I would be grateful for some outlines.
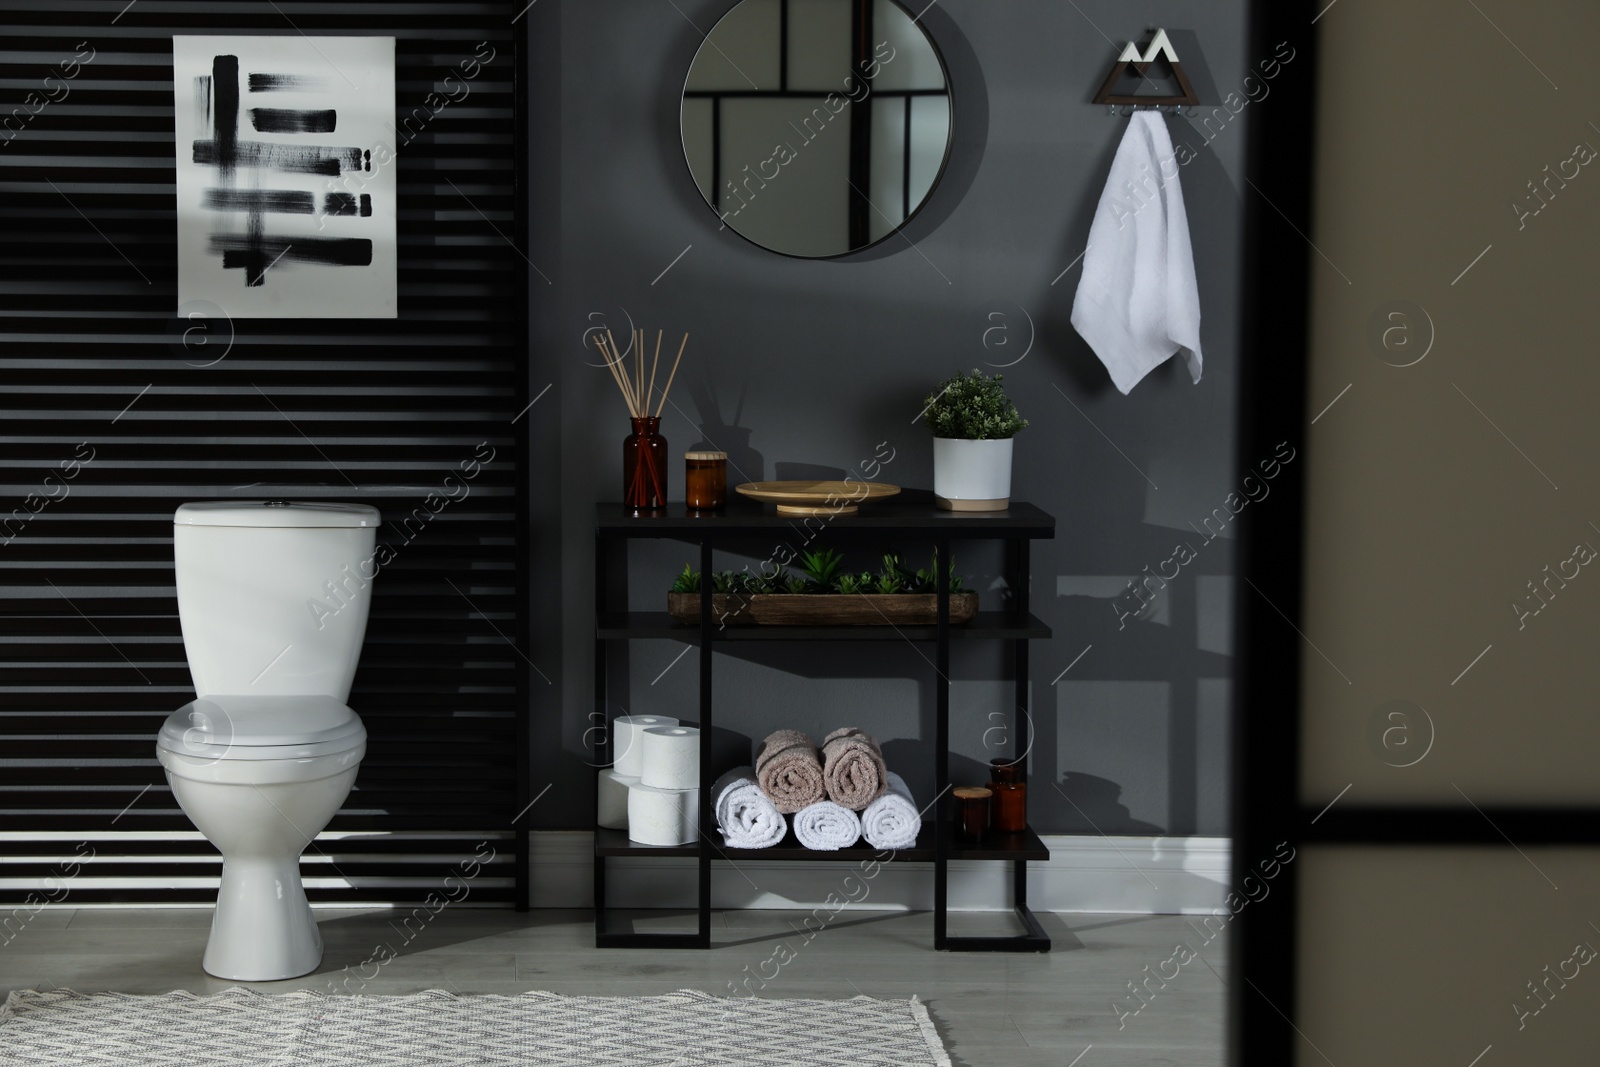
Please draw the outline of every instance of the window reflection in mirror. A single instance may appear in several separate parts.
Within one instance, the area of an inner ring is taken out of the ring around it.
[[[944,167],[951,131],[950,96],[942,59],[919,24],[896,0],[742,0],[717,23],[699,49],[687,77],[681,109],[682,138],[688,163],[701,195],[730,228],[767,249],[799,257],[831,257],[864,248],[896,232],[926,200]]]

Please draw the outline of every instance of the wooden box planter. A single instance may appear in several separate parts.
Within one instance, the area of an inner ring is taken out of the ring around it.
[[[720,625],[933,625],[937,623],[937,594],[712,594],[713,621]],[[668,613],[676,620],[689,623],[700,622],[700,593],[668,592]],[[950,594],[950,621],[952,625],[969,622],[977,612],[978,594],[970,591]]]

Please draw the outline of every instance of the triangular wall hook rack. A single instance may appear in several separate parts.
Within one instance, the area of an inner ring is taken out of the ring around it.
[[[1194,105],[1200,103],[1164,29],[1157,29],[1142,53],[1135,42],[1129,42],[1113,65],[1100,89],[1093,99],[1092,103],[1115,105],[1123,104],[1157,106],[1164,105]],[[1114,94],[1112,90],[1123,76],[1130,72],[1140,78],[1144,78],[1147,70],[1159,59],[1167,64],[1182,93],[1175,96],[1157,96]]]

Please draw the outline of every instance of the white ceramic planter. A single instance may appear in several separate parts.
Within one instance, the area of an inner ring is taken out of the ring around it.
[[[944,439],[935,437],[934,442],[934,492],[939,507],[959,511],[985,511],[1004,510],[1009,504],[1013,439],[989,440]]]

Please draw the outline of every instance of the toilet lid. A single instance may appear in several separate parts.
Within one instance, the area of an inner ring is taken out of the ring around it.
[[[367,733],[359,717],[347,706],[329,696],[254,696],[214,695],[194,700],[173,712],[161,728],[157,747],[168,751],[208,759],[270,759],[302,757],[344,751],[364,742]]]
[[[258,528],[340,528],[378,527],[381,517],[379,511],[370,505],[326,502],[298,502],[282,500],[226,501],[184,502],[174,512],[174,525]]]

